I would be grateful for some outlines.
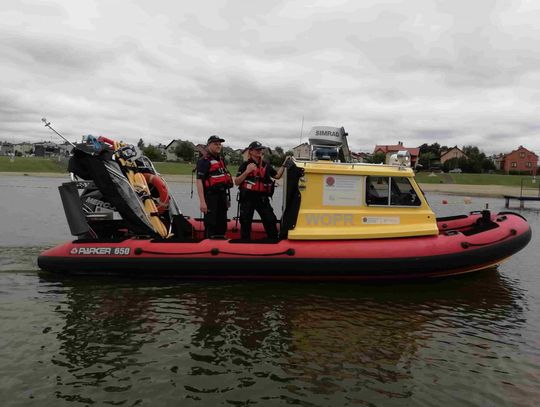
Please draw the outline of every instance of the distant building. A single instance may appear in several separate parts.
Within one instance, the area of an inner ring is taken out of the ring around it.
[[[10,155],[14,154],[14,146],[12,143],[6,142],[2,142],[0,145],[0,155]]]
[[[520,145],[519,148],[509,153],[504,155],[503,167],[502,169],[508,174],[512,172],[524,173],[528,173],[532,175],[537,175],[538,160],[538,156],[533,152],[527,149]]]
[[[55,143],[49,142],[43,142],[39,143],[35,143],[34,146],[34,153],[36,157],[46,157],[57,156],[60,154],[60,150],[59,146]]]
[[[447,161],[451,160],[452,159],[456,159],[456,160],[463,157],[467,158],[467,155],[460,149],[456,146],[442,153],[440,159],[440,163],[443,164]]]
[[[172,141],[165,147],[165,151],[166,161],[178,161],[178,157],[175,153],[175,150],[179,144],[182,140],[176,140],[176,139]]]
[[[354,162],[362,163],[366,162],[370,161],[369,160],[372,156],[372,154],[364,152],[360,152],[354,153],[356,152],[351,152],[352,160]]]
[[[59,155],[66,157],[69,157],[73,148],[73,146],[68,142],[64,142],[58,146],[59,150]]]
[[[167,157],[167,146],[163,144],[159,143],[157,146],[157,148],[159,151],[162,157]]]
[[[310,148],[309,144],[306,142],[297,146],[292,149],[294,158],[306,160],[310,159]]]
[[[373,154],[381,153],[385,154],[386,159],[384,161],[388,163],[391,155],[403,150],[408,151],[411,157],[411,167],[416,168],[420,151],[419,147],[413,148],[408,147],[404,147],[402,142],[400,141],[395,145],[376,145],[375,150],[374,148]]]
[[[495,154],[489,157],[489,158],[493,163],[495,167],[496,170],[500,170],[499,171],[504,169],[504,154],[500,153],[501,154]]]
[[[23,142],[23,143],[14,144],[13,147],[13,151],[15,154],[23,156],[27,156],[33,154],[34,150],[34,148],[33,144],[27,142]]]

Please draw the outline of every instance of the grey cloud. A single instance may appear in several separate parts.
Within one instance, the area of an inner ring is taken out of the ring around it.
[[[18,33],[18,35],[9,34],[4,31],[2,35],[3,40],[0,40],[1,45],[5,52],[9,54],[11,58],[17,60],[19,64],[23,65],[27,64],[29,69],[35,68],[38,64],[40,69],[47,68],[54,70],[60,69],[63,74],[67,72],[76,75],[80,75],[97,69],[100,65],[113,58],[114,53],[109,51],[97,48],[91,48],[91,44],[85,43],[81,43],[61,37],[49,37],[45,36],[37,37]]]
[[[294,46],[282,45],[277,44],[275,45],[268,45],[262,49],[263,54],[271,58],[276,57],[285,57],[297,55],[300,51],[299,47]]]

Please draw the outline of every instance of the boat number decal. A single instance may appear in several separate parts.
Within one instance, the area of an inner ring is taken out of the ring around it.
[[[362,219],[362,223],[365,224],[400,224],[400,218],[398,217],[363,217]]]
[[[353,214],[306,214],[305,217],[307,225],[328,226],[354,226]]]
[[[71,249],[70,254],[75,255],[117,255],[121,256],[130,254],[130,247],[75,247]]]

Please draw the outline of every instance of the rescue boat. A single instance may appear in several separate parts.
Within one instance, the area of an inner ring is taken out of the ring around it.
[[[40,269],[52,272],[99,275],[158,276],[192,279],[372,280],[399,280],[440,277],[467,273],[495,266],[525,247],[531,239],[531,230],[525,218],[513,212],[492,213],[488,209],[451,217],[437,218],[415,180],[413,170],[406,165],[409,158],[405,152],[391,158],[395,161],[384,165],[343,162],[335,157],[311,157],[307,160],[291,159],[287,168],[283,183],[282,217],[279,223],[280,239],[267,240],[260,223],[255,223],[251,240],[241,240],[235,219],[230,220],[226,235],[205,238],[202,220],[183,216],[173,198],[163,189],[167,186],[159,176],[158,190],[151,193],[136,190],[131,183],[116,179],[113,183],[125,190],[120,198],[98,184],[86,165],[86,172],[71,166],[80,175],[86,175],[86,181],[74,179],[59,187],[70,229],[76,239],[45,251],[37,258]],[[114,159],[119,147],[114,145],[111,158],[85,154],[84,159],[106,169],[113,162],[126,165]],[[158,175],[153,167],[142,165],[136,160],[127,169]],[[144,203],[149,199],[156,202],[149,213]],[[120,178],[125,169],[116,174],[116,170],[108,173]],[[130,205],[117,205],[123,200],[133,200]],[[102,176],[108,172],[100,169],[98,173]],[[143,180],[152,181],[153,177],[145,176]]]

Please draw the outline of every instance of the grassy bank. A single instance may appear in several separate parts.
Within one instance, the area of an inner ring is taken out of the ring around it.
[[[419,172],[416,177],[418,182],[424,184],[448,184],[471,185],[493,185],[517,187],[521,187],[522,183],[525,188],[538,188],[538,181],[533,183],[533,177],[529,176],[492,174],[459,174],[437,173],[430,176],[430,172]],[[12,162],[8,157],[0,156],[0,172],[29,173],[66,173],[66,164],[57,160],[37,157],[16,157]],[[194,164],[185,163],[163,162],[157,162],[153,164],[159,172],[165,175],[184,175],[191,176]],[[232,174],[236,174],[237,166],[230,166],[229,169]]]
[[[65,164],[56,160],[46,158],[34,157],[15,157],[12,162],[9,157],[4,156],[0,156],[0,172],[12,172],[35,173],[40,173],[44,172],[51,173],[62,173],[66,172]]]
[[[66,173],[66,166],[65,162],[59,162],[58,160],[38,157],[17,157],[12,161],[7,156],[0,156],[0,172],[29,173]],[[155,162],[154,164],[159,173],[166,175],[191,175],[195,164],[167,162]],[[234,175],[236,173],[238,166],[229,166],[229,170]]]
[[[437,173],[431,176],[429,172],[419,172],[416,176],[417,182],[424,184],[451,184],[474,185],[497,185],[519,187],[523,184],[524,187],[531,188],[538,188],[538,183],[540,179],[533,183],[534,178],[530,176],[516,175],[490,174],[459,174]]]

